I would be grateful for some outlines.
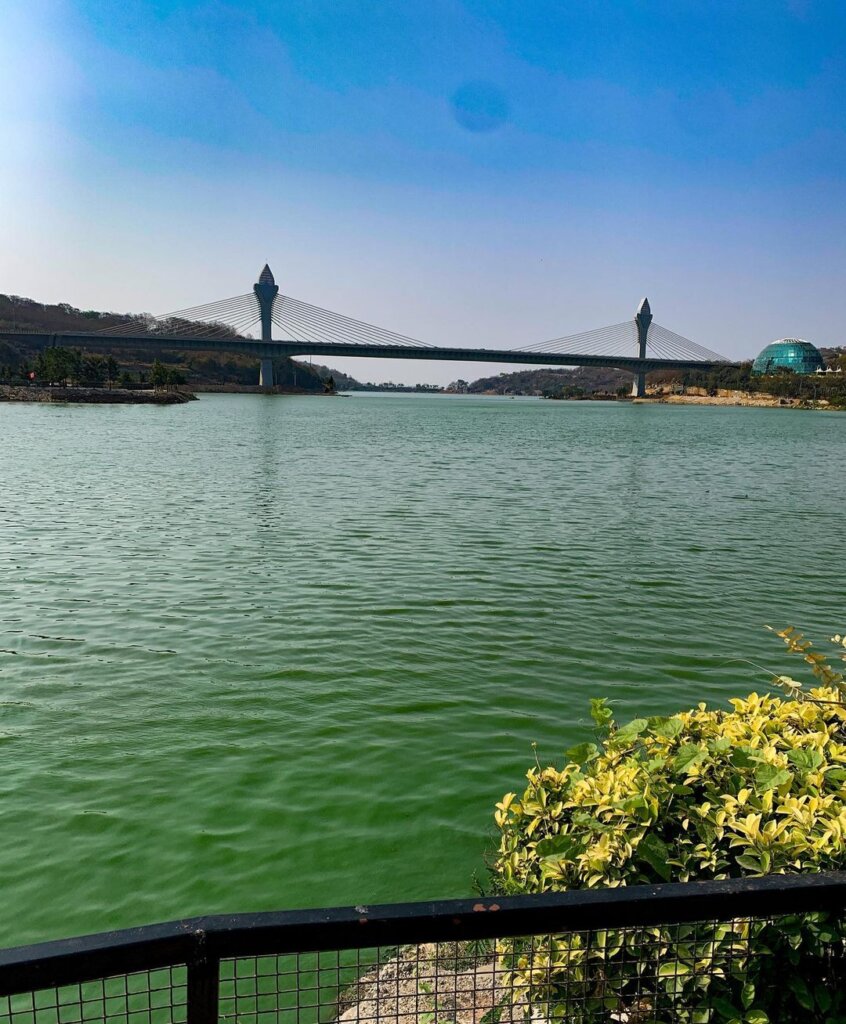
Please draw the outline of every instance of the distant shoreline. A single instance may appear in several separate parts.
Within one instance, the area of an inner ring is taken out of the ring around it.
[[[247,385],[231,383],[223,384],[198,384],[192,386],[194,392],[201,394],[241,394],[307,396],[332,397],[338,392],[327,392],[323,390],[298,388],[276,385],[271,388],[264,388],[258,385]]]

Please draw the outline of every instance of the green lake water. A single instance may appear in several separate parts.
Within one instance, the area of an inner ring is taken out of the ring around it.
[[[0,946],[199,914],[468,895],[492,834],[492,806],[506,790],[519,788],[536,744],[543,761],[589,735],[588,699],[601,694],[616,700],[618,717],[664,712],[749,691],[789,664],[762,624],[795,624],[822,638],[844,628],[844,416],[779,410],[551,402],[468,397],[361,395],[337,400],[220,395],[177,407],[0,405],[0,879]]]

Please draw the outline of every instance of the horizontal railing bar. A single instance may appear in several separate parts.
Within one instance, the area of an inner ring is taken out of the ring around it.
[[[206,919],[208,949],[220,958],[398,945],[429,942],[483,939],[639,925],[655,925],[825,909],[846,904],[846,872],[828,874],[784,876],[571,891],[527,896],[441,901],[341,909],[224,916]]]
[[[0,996],[204,960],[474,939],[488,939],[631,926],[643,926],[767,916],[846,908],[846,871],[808,875],[774,875],[765,877],[573,891],[527,896],[471,899],[199,917],[162,924],[44,943],[0,951]]]
[[[101,978],[186,964],[196,955],[199,937],[191,932],[190,921],[141,927],[43,943],[0,951],[0,996],[86,982]]]

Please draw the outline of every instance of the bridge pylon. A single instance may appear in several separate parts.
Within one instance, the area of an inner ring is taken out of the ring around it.
[[[635,317],[638,339],[638,358],[642,359],[646,358],[647,336],[653,317],[648,299],[644,297],[639,307]],[[634,376],[631,397],[646,397],[646,374],[642,371],[637,371]]]
[[[272,342],[272,313],[274,300],[279,290],[269,266],[265,264],[258,281],[253,287],[259,306],[261,315],[261,341],[266,342]],[[272,358],[261,356],[259,379],[259,387],[269,389],[274,385],[273,366]]]

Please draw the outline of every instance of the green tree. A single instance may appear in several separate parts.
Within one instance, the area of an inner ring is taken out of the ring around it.
[[[169,369],[156,359],[152,365],[149,377],[149,380],[155,390],[159,390],[165,388],[169,382]]]
[[[105,374],[110,388],[115,380],[117,380],[120,372],[120,368],[116,359],[111,354],[106,357],[105,366]]]
[[[70,381],[79,379],[81,371],[81,353],[77,350],[55,346],[41,350],[36,359],[34,369],[37,379],[45,383],[67,385]]]
[[[87,356],[81,359],[79,367],[79,382],[88,386],[94,386],[101,385],[105,378],[106,372],[105,361],[102,357],[94,356]]]
[[[55,357],[51,349],[47,349],[37,354],[34,364],[34,371],[36,378],[39,382],[51,383]]]

